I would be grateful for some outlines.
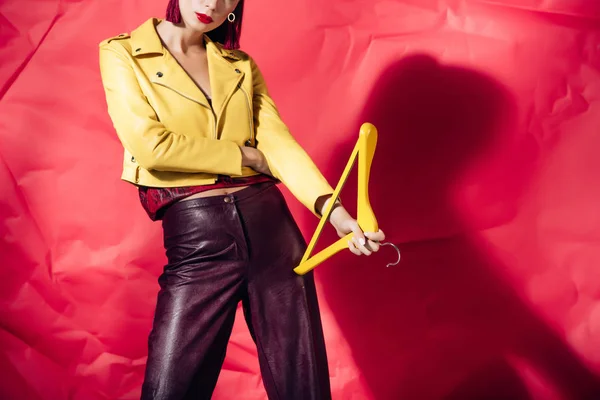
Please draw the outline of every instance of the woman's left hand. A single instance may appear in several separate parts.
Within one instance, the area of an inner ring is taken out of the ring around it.
[[[354,233],[352,240],[348,243],[350,251],[356,255],[369,255],[379,250],[380,246],[379,242],[383,241],[385,238],[384,232],[380,230],[377,232],[363,232],[358,223],[347,211],[343,206],[337,206],[332,212],[329,219],[330,223],[334,226],[339,237],[343,237],[350,233]]]

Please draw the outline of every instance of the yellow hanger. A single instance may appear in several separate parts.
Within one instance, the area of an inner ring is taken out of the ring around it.
[[[299,275],[303,275],[310,271],[327,259],[342,250],[348,247],[348,241],[352,239],[353,233],[348,234],[313,256],[310,256],[322,231],[345,184],[354,164],[358,159],[358,190],[357,213],[357,221],[363,232],[377,232],[379,228],[369,200],[368,191],[368,185],[371,166],[377,143],[378,132],[374,125],[365,122],[360,128],[359,137],[343,173],[325,210],[300,263],[294,270]],[[400,253],[397,247],[390,243],[381,243],[385,245],[391,245]],[[396,263],[387,265],[395,265],[400,261],[400,257]]]

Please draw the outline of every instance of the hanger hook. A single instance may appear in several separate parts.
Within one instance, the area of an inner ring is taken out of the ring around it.
[[[398,264],[400,262],[401,258],[401,253],[398,247],[392,243],[388,242],[382,242],[379,244],[383,246],[387,245],[391,246],[397,251],[398,255],[398,260],[394,263],[389,263],[385,266],[387,267],[394,266]]]

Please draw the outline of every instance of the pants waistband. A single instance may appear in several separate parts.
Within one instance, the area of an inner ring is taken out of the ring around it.
[[[201,197],[188,200],[184,199],[170,206],[166,211],[165,215],[170,213],[192,208],[203,207],[218,205],[225,203],[232,203],[241,201],[253,196],[277,184],[274,182],[264,182],[251,185],[248,187],[227,195],[218,195],[205,197]]]

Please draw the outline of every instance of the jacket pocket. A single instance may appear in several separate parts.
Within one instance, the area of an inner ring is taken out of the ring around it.
[[[243,87],[241,83],[238,86],[238,87],[244,97],[247,109],[247,114],[249,130],[249,137],[245,143],[246,146],[250,146],[256,148],[257,145],[255,137],[255,131],[254,126],[252,106],[251,98],[247,91]]]

